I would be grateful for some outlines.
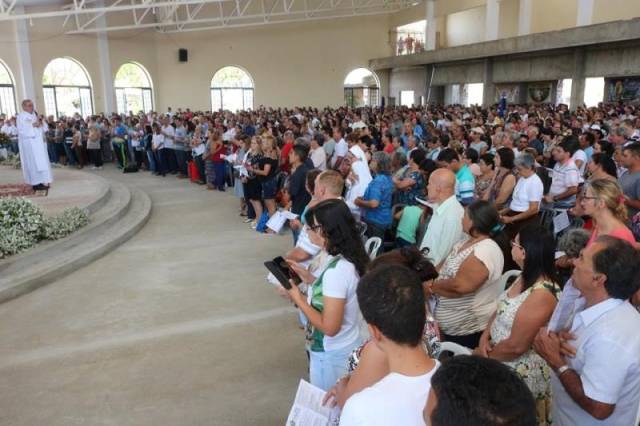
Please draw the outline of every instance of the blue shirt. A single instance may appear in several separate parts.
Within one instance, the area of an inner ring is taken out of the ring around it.
[[[114,134],[118,137],[120,137],[124,138],[127,134],[127,128],[123,125],[121,124],[115,128]]]
[[[387,226],[392,223],[392,214],[391,210],[392,204],[392,196],[394,185],[390,175],[378,174],[369,184],[366,189],[363,198],[365,201],[376,200],[380,203],[376,209],[365,208],[365,220],[379,225]]]
[[[461,204],[465,206],[470,204],[474,199],[475,183],[475,179],[469,167],[465,164],[460,168],[456,174],[456,182],[455,191],[456,197]]]

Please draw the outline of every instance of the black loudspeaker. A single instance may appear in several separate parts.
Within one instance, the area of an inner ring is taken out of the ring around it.
[[[179,48],[179,61],[182,62],[188,62],[188,50],[186,49],[181,48],[180,50]]]

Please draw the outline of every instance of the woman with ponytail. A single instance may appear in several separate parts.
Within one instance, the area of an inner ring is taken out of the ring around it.
[[[624,201],[624,195],[621,188],[618,183],[607,179],[596,179],[585,184],[585,188],[581,200],[581,206],[585,214],[589,216],[593,219],[595,225],[587,247],[601,235],[607,235],[627,241],[635,247],[636,242],[632,232],[626,225],[628,220],[627,211]]]

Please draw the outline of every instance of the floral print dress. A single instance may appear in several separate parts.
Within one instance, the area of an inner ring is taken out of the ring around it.
[[[546,362],[531,348],[518,358],[504,363],[514,369],[529,387],[536,401],[538,425],[551,425],[551,389],[550,376],[551,372]],[[557,300],[561,290],[557,284],[549,281],[541,280],[514,298],[510,298],[507,289],[499,296],[495,319],[491,327],[490,339],[493,346],[510,336],[512,328],[517,312],[522,304],[535,289],[545,289],[551,292]]]

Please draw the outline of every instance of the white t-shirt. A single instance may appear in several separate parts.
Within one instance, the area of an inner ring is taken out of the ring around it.
[[[333,166],[335,166],[337,159],[337,158],[342,157],[347,157],[346,156],[348,152],[348,145],[346,141],[342,138],[337,142],[335,146],[331,164]]]
[[[356,291],[359,280],[359,276],[353,264],[345,259],[340,259],[337,263],[334,268],[327,270],[323,278],[323,287],[322,292],[323,296],[342,299],[345,299],[345,304],[342,324],[340,331],[336,335],[332,337],[325,335],[323,339],[323,344],[325,351],[338,350],[352,345],[360,339],[359,314],[359,306],[357,300]]]
[[[155,134],[154,132],[152,139],[152,147],[156,149],[163,148],[164,146],[165,139],[163,134]]]
[[[440,364],[436,360],[436,366],[424,375],[412,377],[394,373],[389,374],[375,384],[351,396],[347,401],[341,414],[340,426],[387,426],[391,425],[414,426],[424,426],[423,411],[431,386],[431,379]]]
[[[517,212],[526,212],[529,208],[529,203],[534,202],[541,202],[543,197],[544,187],[542,182],[538,175],[534,173],[534,174],[527,178],[521,177],[518,180],[514,189],[512,199],[510,206],[510,210]]]
[[[164,148],[168,148],[172,149],[174,148],[174,144],[173,139],[175,135],[175,129],[170,125],[166,126],[163,126],[161,130],[165,135],[164,142]]]
[[[582,163],[579,168],[580,174],[580,182],[584,181],[583,177],[585,172],[588,161],[588,159],[586,153],[581,149],[579,149],[573,154],[572,159],[574,163],[578,161],[582,161]],[[577,167],[577,162],[576,165]]]
[[[311,151],[310,156],[314,166],[316,168],[323,171],[326,170],[326,153],[322,147],[318,147],[317,149]]]

